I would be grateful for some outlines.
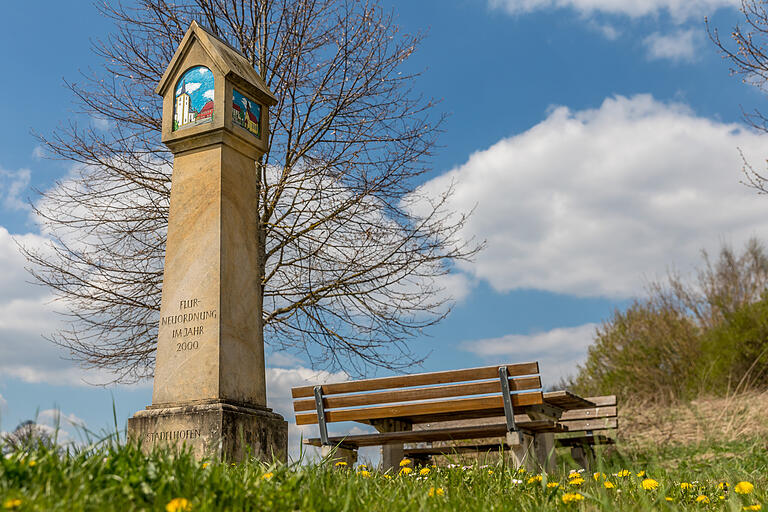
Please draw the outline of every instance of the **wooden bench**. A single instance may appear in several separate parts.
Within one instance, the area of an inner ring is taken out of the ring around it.
[[[544,402],[538,363],[534,362],[362,380],[292,388],[297,425],[319,424],[320,437],[303,440],[305,444],[322,447],[324,456],[334,452],[337,459],[355,462],[357,449],[364,446],[382,446],[382,469],[395,468],[404,456],[404,443],[413,443],[503,437],[515,464],[520,465],[528,458],[530,447],[525,439],[533,439],[533,434],[566,431],[556,423],[558,411]],[[328,436],[327,423],[350,421],[373,425],[379,433],[356,435]],[[500,417],[500,421],[488,424],[458,427],[444,427],[442,421]],[[583,402],[582,406],[595,407],[590,402]],[[423,427],[414,430],[414,424]]]
[[[560,417],[560,424],[567,428],[568,436],[557,438],[555,443],[560,447],[570,447],[573,459],[585,468],[589,470],[594,459],[594,445],[606,445],[616,443],[613,439],[601,433],[594,433],[598,431],[613,430],[618,429],[617,399],[615,395],[602,396],[590,397],[586,399],[596,404],[594,408],[567,411]]]

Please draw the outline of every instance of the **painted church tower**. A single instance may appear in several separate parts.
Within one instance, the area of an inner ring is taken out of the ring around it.
[[[175,114],[175,122],[177,127],[181,127],[194,121],[194,116],[191,110],[190,97],[186,90],[186,83],[183,83],[181,87],[182,92],[176,97]]]

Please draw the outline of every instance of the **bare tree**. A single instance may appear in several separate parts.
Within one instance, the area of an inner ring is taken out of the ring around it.
[[[0,445],[2,445],[2,450],[0,453],[6,453],[19,452],[27,450],[33,450],[42,447],[49,449],[54,448],[55,442],[50,433],[44,426],[38,424],[31,420],[27,420],[18,425],[13,432],[7,433],[0,436]]]
[[[730,64],[729,70],[732,76],[739,76],[743,82],[754,86],[768,93],[768,6],[764,0],[741,0],[741,12],[744,18],[744,23],[733,28],[730,34],[730,40],[722,40],[718,28],[710,26],[709,20],[705,20],[710,38]],[[746,178],[746,183],[762,193],[768,193],[768,176],[762,171],[757,170],[742,156],[744,163],[743,171]],[[758,109],[747,110],[742,107],[743,118],[752,127],[762,132],[768,132],[768,117]]]
[[[373,367],[403,368],[419,361],[407,342],[414,334],[442,319],[449,311],[450,297],[439,283],[455,261],[472,257],[481,244],[462,242],[458,234],[467,216],[444,208],[451,189],[439,197],[425,197],[417,187],[428,166],[443,116],[435,111],[435,102],[413,93],[415,77],[404,65],[421,41],[421,35],[404,35],[376,0],[188,0],[184,1],[140,0],[135,7],[101,5],[100,11],[115,22],[115,34],[93,47],[104,63],[101,70],[84,74],[80,83],[68,83],[82,114],[95,118],[105,131],[71,122],[43,140],[54,155],[78,163],[73,173],[42,194],[34,208],[53,243],[43,250],[24,249],[34,277],[54,289],[69,311],[71,323],[52,338],[86,366],[113,370],[120,382],[149,377],[153,369],[170,189],[171,154],[160,144],[161,101],[153,91],[192,19],[240,50],[251,62],[280,101],[271,111],[269,150],[258,164],[260,179],[260,250],[265,342],[273,348],[303,353],[314,366],[363,374]]]

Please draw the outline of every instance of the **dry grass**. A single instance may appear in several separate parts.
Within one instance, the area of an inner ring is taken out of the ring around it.
[[[621,443],[630,448],[641,449],[646,446],[665,444],[701,444],[713,441],[724,442],[738,441],[747,438],[768,438],[768,390],[760,393],[754,392],[730,395],[724,398],[701,398],[688,403],[662,406],[639,402],[629,403],[624,401],[619,410],[620,421],[618,437]]]

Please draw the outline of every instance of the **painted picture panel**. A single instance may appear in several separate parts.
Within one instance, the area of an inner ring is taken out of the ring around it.
[[[242,95],[240,92],[233,88],[233,104],[232,111],[234,124],[241,126],[255,135],[260,138],[260,116],[261,106]]]
[[[186,71],[178,81],[175,93],[173,127],[174,131],[179,129],[211,122],[213,118],[214,108],[214,79],[211,70],[203,66],[196,66]]]

